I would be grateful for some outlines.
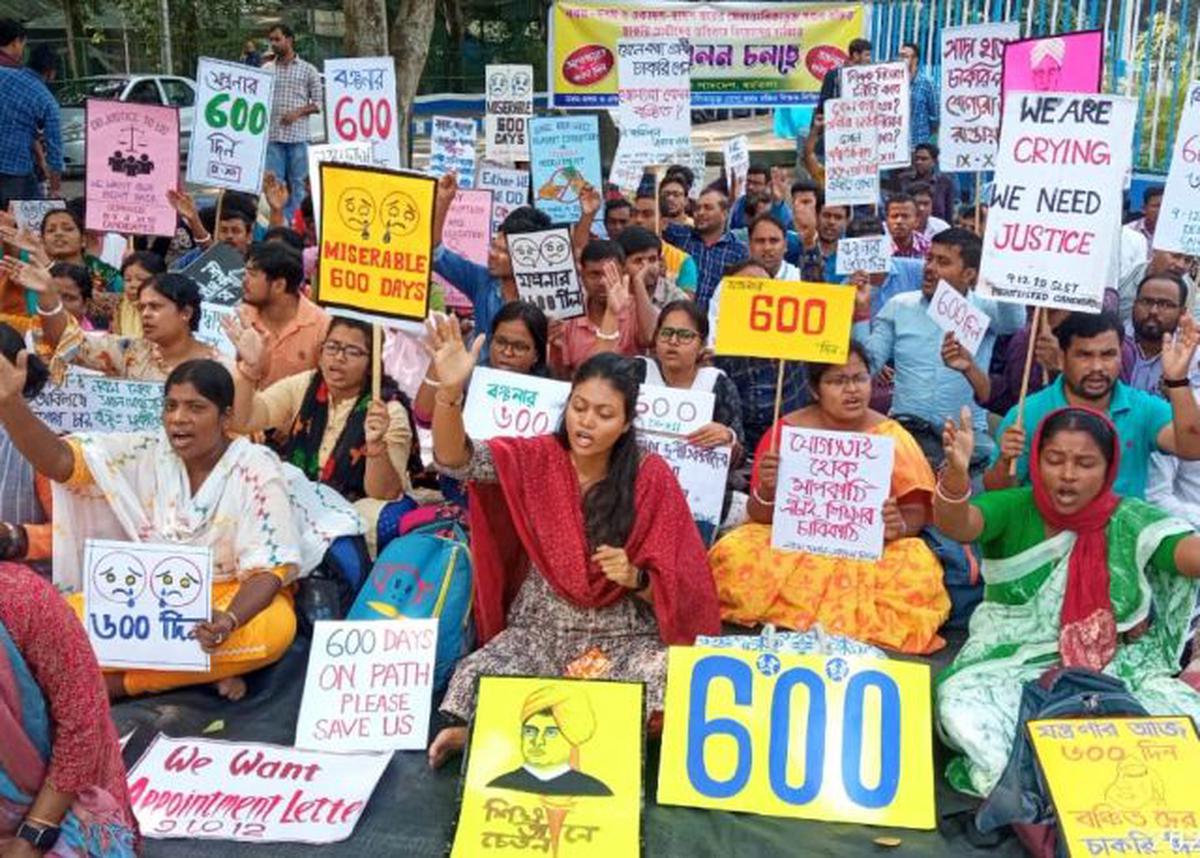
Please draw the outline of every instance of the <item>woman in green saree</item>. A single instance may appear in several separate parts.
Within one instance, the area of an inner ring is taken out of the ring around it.
[[[936,715],[943,738],[962,755],[952,761],[946,773],[953,787],[986,796],[999,780],[1014,742],[1022,686],[1057,666],[1090,668],[1119,678],[1151,714],[1188,714],[1200,723],[1200,694],[1177,677],[1200,582],[1200,539],[1188,525],[1137,499],[1119,497],[1112,492],[1121,453],[1116,430],[1104,415],[1086,408],[1065,408],[1048,415],[1037,429],[1031,456],[1030,485],[970,497],[968,469],[974,444],[968,413],[957,426],[948,420],[943,436],[947,464],[935,491],[934,524],[950,538],[966,543],[978,540],[983,558],[984,599],[971,618],[968,640],[951,666],[937,678]]]

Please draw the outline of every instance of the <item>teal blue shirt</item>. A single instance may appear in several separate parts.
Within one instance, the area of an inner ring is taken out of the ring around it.
[[[1165,400],[1117,381],[1107,413],[1117,430],[1121,448],[1120,466],[1113,490],[1117,495],[1144,499],[1150,454],[1159,451],[1157,436],[1173,420],[1172,406]],[[1028,481],[1028,453],[1036,428],[1047,415],[1054,411],[1068,406],[1064,390],[1064,380],[1061,375],[1051,385],[1026,398],[1023,424],[1027,429],[1025,451],[1018,461],[1017,476],[1022,484]],[[998,440],[1007,428],[1015,422],[1017,409],[1014,405],[1003,419],[995,435]],[[999,457],[999,446],[992,451],[992,463]]]

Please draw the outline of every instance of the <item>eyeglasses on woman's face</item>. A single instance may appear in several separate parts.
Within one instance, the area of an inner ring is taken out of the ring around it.
[[[359,346],[334,340],[326,340],[322,346],[322,353],[329,357],[336,357],[341,356],[348,360],[356,360],[366,358],[370,352]]]
[[[658,330],[658,339],[667,342],[673,341],[682,344],[689,344],[697,340],[700,334],[697,331],[686,328],[667,327],[665,326]]]
[[[869,373],[860,373],[851,375],[840,373],[832,373],[822,377],[821,383],[838,388],[845,388],[849,386],[863,387],[869,384],[871,380]]]
[[[510,354],[516,356],[523,356],[528,354],[532,349],[532,345],[524,341],[512,339],[502,335],[495,335],[492,339],[492,343],[491,348],[496,351]]]

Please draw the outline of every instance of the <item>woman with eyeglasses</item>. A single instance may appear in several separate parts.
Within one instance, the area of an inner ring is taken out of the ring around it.
[[[366,499],[392,501],[410,488],[408,469],[414,434],[407,412],[390,379],[385,376],[381,399],[371,398],[372,336],[370,324],[354,319],[334,316],[319,353],[318,368],[286,377],[257,392],[255,380],[261,377],[267,355],[262,335],[242,318],[235,316],[222,320],[227,334],[237,349],[233,430],[248,433],[275,430],[274,444],[283,459],[299,468],[309,479],[328,485],[370,517],[378,512],[378,504],[360,504]]]
[[[935,478],[918,444],[898,423],[870,409],[871,383],[867,354],[861,345],[853,341],[845,364],[808,364],[808,378],[813,404],[783,416],[760,441],[755,456],[748,512],[751,520],[721,539],[709,554],[725,621],[751,626],[766,623],[789,629],[806,630],[819,623],[824,629],[901,652],[925,654],[945,645],[937,630],[950,614],[950,601],[944,587],[942,565],[918,534],[930,521]],[[771,450],[774,437],[776,450],[784,426],[892,437],[895,447],[890,496],[879,511],[884,523],[884,552],[880,560],[865,560],[772,549],[771,538],[780,454]]]

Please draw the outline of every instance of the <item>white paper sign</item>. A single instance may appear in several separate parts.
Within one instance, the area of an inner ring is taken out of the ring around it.
[[[534,303],[551,319],[569,319],[584,315],[584,301],[576,270],[570,233],[567,227],[556,227],[548,230],[505,236],[518,293],[522,299]]]
[[[639,432],[655,432],[673,435],[686,436],[711,422],[715,403],[715,395],[709,391],[680,389],[662,385],[640,384],[635,425]]]
[[[397,103],[394,59],[386,56],[326,59],[324,63],[325,113],[328,142],[370,145],[374,164],[395,169],[400,169],[399,127],[403,119],[394,108]]]
[[[879,199],[879,158],[876,129],[873,123],[873,100],[827,99],[824,110],[826,167],[825,200],[828,204],[843,205],[876,204]]]
[[[726,141],[723,148],[723,157],[726,180],[729,185],[731,192],[735,184],[738,194],[744,193],[747,175],[750,164],[750,160],[748,139],[742,134]]]
[[[947,171],[977,172],[994,169],[998,145],[1001,114],[1000,103],[1004,43],[1020,38],[1020,23],[1015,21],[944,28],[941,37],[940,124],[938,137],[941,167]]]
[[[456,173],[459,187],[469,188],[474,187],[476,168],[476,121],[470,118],[464,119],[436,116],[432,120],[431,148],[428,172],[436,177],[451,172]]]
[[[653,39],[619,39],[617,44],[618,62],[618,111],[621,140],[627,147],[627,151],[641,159],[643,163],[655,163],[665,160],[676,151],[689,148],[691,131],[690,47],[686,38],[657,38]]]
[[[841,70],[841,95],[842,99],[873,101],[872,119],[876,133],[879,167],[884,169],[910,166],[911,160],[910,80],[905,62],[894,62],[869,65],[842,65]]]
[[[131,805],[142,834],[149,838],[227,840],[252,843],[289,842],[324,844],[343,841],[351,835],[391,757],[391,753],[324,753],[259,743],[238,743],[196,738],[171,738],[159,733],[127,775]]]
[[[432,695],[438,619],[400,619],[375,621],[318,621],[314,627],[303,697],[296,728],[295,747],[315,750],[336,751],[377,751],[422,749],[426,746]]]
[[[485,157],[503,164],[529,160],[528,120],[533,114],[533,67],[529,65],[496,65],[488,64],[485,73],[486,112],[485,119]]]
[[[622,136],[618,143],[610,169],[608,180],[624,193],[635,194],[639,188],[646,170],[648,159],[634,151],[631,144]]]
[[[187,167],[187,180],[193,183],[258,194],[262,186],[268,139],[274,80],[273,72],[223,60],[201,57],[197,69],[197,90]]]
[[[320,163],[347,163],[374,166],[374,151],[371,143],[336,143],[331,144],[310,145],[307,151],[308,171],[313,211],[313,223],[319,239],[321,207],[321,190]]]
[[[9,200],[9,211],[15,219],[18,230],[26,230],[36,234],[40,233],[42,222],[49,211],[66,209],[66,202],[62,199],[44,199],[16,200]]]
[[[706,184],[705,179],[707,154],[704,149],[689,149],[678,152],[669,159],[669,163],[685,166],[693,170],[694,180],[689,189],[688,194],[690,199],[697,200]]]
[[[785,427],[781,438],[779,467],[772,530],[772,547],[779,550],[803,551],[815,554],[877,560],[882,556],[884,525],[882,515],[883,502],[889,497],[894,453],[894,440],[888,436]]]
[[[467,435],[474,440],[486,440],[496,437],[532,437],[551,433],[557,430],[570,395],[570,383],[562,381],[478,366],[473,371],[464,407],[463,417]]]
[[[530,178],[528,170],[517,170],[481,164],[477,172],[477,188],[492,190],[492,234],[499,232],[500,225],[512,210],[529,204],[529,190]]]
[[[719,526],[729,468],[731,463],[731,446],[707,448],[689,444],[685,440],[656,434],[639,432],[635,438],[640,449],[662,456],[670,466],[685,494],[689,509],[697,522],[709,525],[714,529]]]
[[[236,349],[225,333],[222,326],[222,319],[227,317],[232,318],[236,313],[236,308],[205,302],[201,306],[201,318],[199,327],[194,335],[197,340],[215,349],[222,354],[230,358],[236,358]]]
[[[890,272],[894,246],[891,237],[887,235],[853,237],[838,240],[836,256],[835,273],[839,275],[849,275],[859,271],[869,274]]]
[[[138,543],[88,539],[85,544],[84,587],[86,630],[101,667],[155,669],[185,671],[208,671],[210,660],[194,636],[194,625],[211,619],[212,559],[209,548],[183,545]]]
[[[1003,109],[1003,122],[993,192],[989,207],[978,288],[980,296],[1008,302],[1087,312],[1099,312],[1112,269],[1121,227],[1122,185],[1132,159],[1132,138],[1138,100],[1121,96],[1007,93]]]
[[[960,344],[967,348],[972,355],[976,354],[990,323],[989,317],[981,310],[971,305],[968,300],[948,283],[944,280],[939,282],[928,309],[928,315],[943,331],[953,333]]]
[[[163,384],[159,382],[134,381],[91,374],[72,368],[67,374],[62,385],[56,388],[48,385],[38,397],[30,403],[31,410],[54,431],[61,434],[80,432],[119,433],[158,430],[162,423]]]
[[[1154,236],[1154,248],[1200,257],[1200,81],[1195,81],[1189,86],[1178,128],[1169,172]]]

